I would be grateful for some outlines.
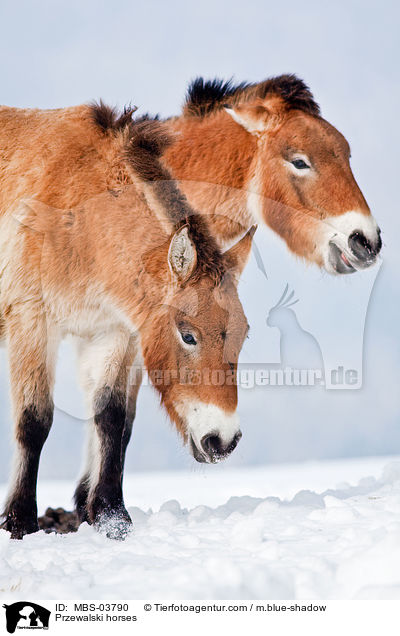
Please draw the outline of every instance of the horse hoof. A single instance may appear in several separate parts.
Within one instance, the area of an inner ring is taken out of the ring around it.
[[[32,534],[39,531],[39,527],[37,519],[25,520],[19,520],[13,515],[9,514],[5,520],[0,526],[0,528],[5,530],[11,534],[10,538],[16,540],[22,540],[25,535]]]
[[[99,515],[94,522],[94,526],[98,532],[105,535],[108,538],[113,540],[122,541],[126,539],[133,530],[133,523],[128,513],[125,509],[120,511],[105,512]]]

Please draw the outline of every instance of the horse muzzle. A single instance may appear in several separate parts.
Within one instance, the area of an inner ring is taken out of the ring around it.
[[[347,246],[342,249],[333,239],[329,243],[329,261],[334,271],[338,274],[349,274],[361,270],[366,269],[375,263],[382,246],[381,233],[379,228],[377,228],[375,241],[367,238],[364,233],[358,230],[352,232],[348,239]]]
[[[228,411],[214,404],[193,401],[185,404],[176,405],[176,409],[181,415],[185,422],[188,443],[190,451],[196,461],[203,463],[216,463],[228,457],[236,447],[242,436],[239,425],[239,419],[236,411]]]
[[[213,432],[203,437],[200,442],[200,450],[197,446],[192,436],[190,438],[190,446],[193,457],[200,463],[217,463],[227,458],[233,451],[236,447],[242,436],[240,429],[228,444],[223,441],[217,432]]]

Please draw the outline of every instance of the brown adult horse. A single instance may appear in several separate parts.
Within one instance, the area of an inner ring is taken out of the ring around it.
[[[193,206],[210,215],[213,233],[221,244],[227,244],[255,221],[265,223],[284,239],[293,253],[335,274],[350,273],[373,264],[381,248],[380,231],[354,178],[349,164],[350,152],[349,145],[343,135],[320,116],[320,110],[305,82],[292,75],[283,75],[258,83],[233,86],[231,82],[195,80],[189,88],[182,115],[168,120],[170,130],[178,133],[175,143],[166,151],[165,160]]]

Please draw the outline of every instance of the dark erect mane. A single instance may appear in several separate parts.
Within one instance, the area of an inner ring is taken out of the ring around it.
[[[227,103],[231,105],[248,102],[257,98],[263,99],[269,95],[279,95],[285,102],[290,109],[298,109],[315,116],[320,115],[320,109],[307,85],[294,74],[287,74],[271,78],[259,83],[242,83],[234,85],[232,80],[224,81],[219,79],[205,80],[201,77],[195,79],[189,86],[183,111],[186,116],[203,117],[219,110]]]
[[[161,161],[162,154],[173,141],[165,125],[157,120],[141,119],[133,123],[130,133],[130,143],[127,149],[127,156],[132,167],[139,178],[152,184],[153,192],[160,202],[175,231],[186,224],[189,235],[196,248],[198,260],[198,269],[197,274],[203,274],[211,277],[217,285],[221,282],[225,272],[224,262],[219,248],[214,238],[211,234],[206,220],[191,208],[185,196],[180,190],[176,182]]]
[[[156,118],[150,118],[147,114],[136,119],[131,118],[135,109],[126,108],[122,114],[100,102],[91,105],[92,115],[95,124],[101,128],[103,132],[111,132],[125,131],[126,136],[125,151],[125,158],[138,178],[152,189],[153,193],[160,203],[171,226],[172,233],[186,225],[188,229],[188,233],[196,248],[198,266],[194,276],[205,275],[211,277],[215,284],[219,284],[222,280],[225,272],[225,266],[221,252],[214,238],[210,232],[207,222],[202,216],[193,210],[171,174],[163,164],[161,158],[167,147],[174,141],[165,125]]]
[[[92,102],[90,105],[91,113],[94,123],[101,128],[104,132],[110,130],[117,131],[123,129],[132,122],[133,113],[137,110],[137,106],[126,106],[121,114],[117,108],[108,106],[101,100],[98,102]]]

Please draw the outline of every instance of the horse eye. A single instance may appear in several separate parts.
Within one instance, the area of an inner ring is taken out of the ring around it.
[[[181,336],[184,343],[190,345],[196,345],[197,343],[196,339],[194,337],[191,333],[181,333]]]
[[[305,161],[301,159],[296,159],[292,161],[291,160],[292,165],[297,169],[309,169],[310,167],[311,166],[307,165]]]

